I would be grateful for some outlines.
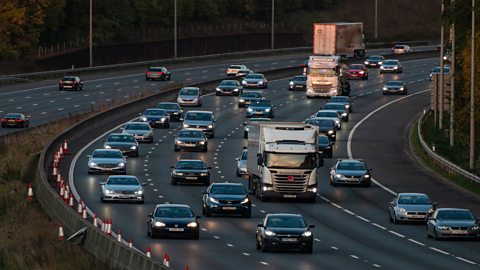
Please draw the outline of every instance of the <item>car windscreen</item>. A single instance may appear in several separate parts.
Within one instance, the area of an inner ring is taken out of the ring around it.
[[[326,104],[323,109],[328,110],[345,110],[345,106],[341,104]]]
[[[381,56],[371,56],[367,58],[367,61],[375,60],[374,61],[382,60],[385,59]]]
[[[123,156],[121,152],[119,151],[94,151],[93,155],[92,153],[92,158],[123,158]]]
[[[366,168],[364,164],[359,162],[340,162],[337,167],[337,170],[366,170]]]
[[[397,61],[391,60],[387,60],[383,62],[383,65],[398,65],[399,62]]]
[[[398,45],[394,46],[394,49],[404,49],[406,48],[402,45]]]
[[[245,194],[245,190],[242,186],[224,185],[213,185],[210,190],[210,193],[213,194],[220,194],[239,195],[243,195]]]
[[[178,137],[189,138],[204,138],[204,135],[202,131],[187,130],[183,130],[178,133]]]
[[[254,119],[250,119],[249,122],[267,122],[272,120],[268,118],[252,118]]]
[[[331,97],[329,101],[330,102],[349,102],[349,101],[348,97],[340,96],[333,96],[335,97]]]
[[[180,218],[190,218],[195,217],[193,213],[189,208],[185,207],[159,207],[155,212],[155,217],[159,217]]]
[[[231,69],[241,69],[244,67],[236,65],[232,65],[228,68]]]
[[[255,101],[251,103],[251,106],[269,107],[271,106],[271,105],[270,101],[266,100],[257,100],[259,101]]]
[[[137,123],[139,124],[134,123],[136,124],[130,123],[132,124],[126,124],[124,128],[126,130],[149,130],[150,128],[151,127],[147,124],[143,124]]]
[[[330,142],[329,138],[326,136],[319,136],[318,138],[318,142],[321,144],[329,144]]]
[[[317,112],[316,117],[338,117],[338,113],[336,112],[328,112],[322,111],[324,112]]]
[[[321,127],[334,127],[334,121],[327,119],[311,119],[308,121],[308,125],[309,124]]]
[[[153,109],[148,109],[143,112],[143,115],[149,115],[160,116],[164,116],[166,115],[166,111],[165,110]]]
[[[213,117],[211,113],[188,112],[185,117],[185,120],[202,121],[212,121],[213,119]]]
[[[262,94],[261,96],[261,93],[257,92],[244,92],[241,96],[241,97],[254,98],[261,98]]]
[[[239,84],[239,82],[237,81],[231,80],[227,80],[229,81],[222,81],[220,84],[220,86],[238,86]]]
[[[271,153],[269,152],[265,154],[265,166],[269,168],[280,168],[303,169],[311,169],[316,168],[316,154],[311,153],[307,154],[299,154],[277,153]]]
[[[175,169],[205,169],[207,168],[204,162],[198,161],[180,161],[176,163]]]
[[[66,81],[75,81],[75,77],[64,77],[63,80]]]
[[[179,93],[179,95],[183,95],[196,96],[198,95],[199,91],[198,89],[181,89]]]
[[[398,200],[398,204],[411,204],[422,205],[431,204],[431,203],[428,196],[410,195],[401,195]]]
[[[163,72],[164,71],[163,68],[149,68],[148,71],[155,72]]]
[[[362,70],[363,68],[363,66],[361,65],[352,65],[348,68],[350,69],[357,70]]]
[[[404,85],[403,82],[399,81],[390,81],[385,84],[388,86],[400,86],[400,87]]]
[[[269,217],[266,224],[267,227],[273,227],[292,228],[303,228],[307,227],[303,218],[294,216],[283,217],[279,216],[275,216],[273,217]]]
[[[247,160],[248,154],[248,152],[247,151],[243,151],[242,153],[241,160]]]
[[[174,103],[161,103],[157,105],[157,108],[172,110],[179,110],[180,108],[178,104]]]
[[[437,215],[437,219],[444,220],[473,220],[476,218],[475,217],[470,211],[454,210],[446,210],[442,211],[439,211]]]
[[[264,77],[261,75],[254,74],[250,74],[246,76],[245,79],[261,79]]]
[[[110,135],[107,140],[109,142],[135,142],[135,138],[133,136],[129,135]]]
[[[296,76],[291,79],[294,81],[306,81],[307,79],[307,77],[305,76]]]
[[[140,185],[137,179],[132,177],[111,177],[113,178],[109,178],[106,184],[109,185],[127,185],[131,186],[136,185]]]
[[[9,113],[4,116],[7,118],[20,118],[23,116],[20,114],[13,113]]]

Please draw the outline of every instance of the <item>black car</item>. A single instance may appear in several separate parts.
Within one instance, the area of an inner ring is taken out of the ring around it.
[[[265,252],[272,249],[291,249],[300,250],[306,253],[313,253],[313,234],[311,229],[315,227],[314,225],[308,225],[302,216],[298,214],[268,214],[257,227],[256,234],[256,249]]]
[[[331,185],[336,186],[340,184],[351,185],[362,185],[367,187],[371,186],[371,173],[372,169],[367,167],[365,161],[358,159],[344,159],[342,160],[338,160],[335,165],[331,168],[329,181]]]
[[[179,182],[191,184],[202,184],[206,186],[210,185],[210,176],[209,169],[212,169],[206,165],[204,161],[200,160],[182,160],[178,160],[175,166],[171,166],[172,171],[171,174],[171,184],[176,186]]]
[[[333,154],[333,144],[334,146],[335,142],[331,141],[327,135],[320,135],[317,140],[318,150],[319,153],[321,157],[328,158],[332,158]]]
[[[379,55],[371,55],[366,59],[364,63],[366,67],[380,67],[385,59],[383,56]]]
[[[179,131],[175,139],[175,143],[174,150],[175,152],[179,151],[183,149],[190,150],[196,150],[206,152],[208,148],[208,144],[207,139],[203,131],[197,130],[184,129]]]
[[[157,204],[152,213],[147,216],[147,235],[152,238],[163,237],[186,237],[194,239],[199,239],[199,224],[198,220],[201,216],[196,216],[188,205],[176,204]]]
[[[164,80],[170,80],[171,78],[171,74],[169,70],[167,68],[163,67],[150,67],[146,72],[145,77],[147,81],[150,80],[157,80],[155,79]]]
[[[320,132],[328,136],[331,141],[336,141],[336,128],[335,121],[330,118],[318,117],[312,117],[314,118],[309,118],[306,122],[306,124],[314,125],[319,127]]]
[[[107,149],[117,149],[121,151],[124,155],[138,157],[139,153],[138,147],[138,143],[134,137],[134,136],[130,134],[117,133],[113,133],[109,135],[104,143],[104,148]]]
[[[172,102],[161,102],[157,104],[156,108],[163,109],[167,112],[170,121],[182,121],[183,117],[183,111],[178,103]]]
[[[348,122],[349,120],[349,112],[345,103],[340,103],[328,102],[330,103],[326,103],[323,107],[323,110],[335,110],[340,114],[342,122],[343,121]]]
[[[28,127],[29,123],[29,121],[28,117],[23,114],[19,113],[8,113],[2,117],[1,122],[1,126],[2,128],[11,127]]]
[[[341,103],[345,104],[345,108],[351,113],[353,112],[353,104],[352,106],[353,101],[347,96],[332,96],[334,97],[329,97],[331,98],[327,101],[330,103]]]
[[[149,123],[151,127],[156,127],[169,128],[170,126],[168,113],[163,109],[154,108],[150,108],[148,109],[147,109],[142,113],[140,117],[140,121]]]
[[[243,92],[240,97],[238,102],[238,106],[239,108],[244,107],[246,107],[252,103],[252,101],[254,101],[263,99],[263,96],[261,92],[257,91],[245,91],[247,92]]]
[[[79,77],[75,76],[64,76],[63,79],[60,80],[59,85],[59,91],[69,90],[82,91],[83,89],[83,82]]]
[[[249,194],[245,189],[241,183],[212,183],[207,190],[203,192],[202,204],[203,214],[209,218],[212,214],[237,215],[241,215],[248,218],[251,218],[251,201],[248,196]]]
[[[224,80],[220,82],[220,83],[216,88],[216,94],[217,96],[222,95],[234,95],[238,96],[242,94],[243,90],[243,88],[239,81],[235,80]]]
[[[298,75],[291,78],[289,82],[289,91],[298,90],[306,90],[306,88],[307,76],[302,75]]]

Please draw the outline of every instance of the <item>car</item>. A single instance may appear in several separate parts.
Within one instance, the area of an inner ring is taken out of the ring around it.
[[[357,79],[368,80],[369,75],[368,72],[368,68],[364,67],[366,66],[362,64],[351,64],[348,69],[348,79]]]
[[[153,130],[150,126],[150,124],[143,122],[128,122],[123,126],[122,131],[123,134],[130,134],[139,142],[153,143],[154,138],[153,134]]]
[[[247,192],[243,185],[239,183],[228,183],[213,183],[203,192],[202,203],[202,211],[205,216],[209,218],[212,214],[221,215],[240,215],[247,218],[251,218],[251,209],[252,211],[251,200],[249,197],[250,192]]]
[[[179,90],[179,92],[177,98],[177,103],[181,106],[198,106],[198,107],[202,105],[202,99],[201,92],[200,88],[196,87],[184,87]]]
[[[398,193],[389,204],[389,221],[395,224],[402,222],[421,222],[424,224],[427,222],[428,218],[433,212],[435,209],[437,204],[432,202],[427,194],[421,193]]]
[[[367,58],[364,63],[366,67],[380,67],[385,59],[383,56],[379,55],[372,55],[368,57]]]
[[[154,108],[148,108],[142,113],[139,119],[140,121],[150,123],[148,124],[152,127],[156,127],[169,128],[170,126],[169,116],[166,110],[162,109]]]
[[[480,239],[480,218],[477,218],[475,214],[469,209],[455,208],[437,208],[428,220],[427,225],[427,237],[432,237],[436,240],[446,238],[469,238]]]
[[[382,90],[383,95],[390,94],[401,94],[406,95],[408,90],[407,87],[406,83],[405,83],[402,81],[393,80],[391,81],[387,81],[383,87]]]
[[[311,117],[313,118],[309,118],[306,122],[306,124],[317,126],[319,127],[319,131],[323,134],[327,135],[331,141],[336,141],[336,128],[335,121],[330,118],[322,117]]]
[[[436,67],[432,69],[431,69],[429,77],[429,80],[432,81],[432,79],[435,74],[440,74],[441,70],[441,68],[440,67]],[[450,72],[450,67],[446,66],[444,66],[444,70],[443,68],[444,74],[449,74]]]
[[[104,149],[117,149],[121,151],[124,155],[129,156],[138,157],[139,154],[138,143],[134,137],[130,134],[114,133],[110,133],[104,143]]]
[[[64,76],[59,82],[59,91],[69,90],[82,91],[83,89],[84,84],[82,80],[77,76]]]
[[[191,129],[200,130],[204,132],[207,137],[211,138],[215,138],[215,123],[216,121],[213,112],[209,111],[188,111],[185,115],[183,125],[183,129]]]
[[[451,59],[451,52],[448,50],[447,50],[444,55],[443,58],[445,64],[450,64],[452,60]]]
[[[246,122],[242,125],[244,125],[244,138],[248,138],[248,134],[250,127],[249,123],[254,122],[264,122],[273,120],[270,118],[264,118],[258,117],[260,118],[251,118]]]
[[[248,175],[247,164],[247,149],[244,149],[240,157],[236,158],[237,164],[237,166],[236,175],[240,177],[244,175]]]
[[[347,110],[348,108],[349,113],[352,113],[353,111],[353,101],[347,96],[333,96],[327,101],[330,103],[344,103],[346,108]]]
[[[29,117],[23,114],[19,113],[7,113],[2,117],[1,122],[1,126],[2,128],[11,127],[19,127],[24,128],[29,126]]]
[[[306,90],[307,76],[303,75],[299,75],[292,77],[289,81],[289,91],[300,90]]]
[[[170,167],[172,169],[171,174],[171,184],[176,185],[179,183],[197,184],[201,184],[206,186],[210,185],[210,176],[209,169],[210,169],[203,160],[197,160],[179,159],[175,165]]]
[[[248,67],[245,65],[231,65],[227,68],[226,72],[226,75],[229,76],[237,76],[237,74],[239,70],[248,70]]]
[[[337,110],[319,110],[311,117],[309,118],[316,117],[329,118],[335,121],[335,126],[337,130],[341,130],[341,126],[342,118],[340,114],[339,114]]]
[[[163,67],[152,67],[148,68],[145,74],[146,81],[151,80],[163,80],[161,81],[167,80],[171,80],[171,73],[167,68]]]
[[[186,237],[194,239],[199,239],[199,229],[200,225],[198,221],[201,217],[195,215],[190,206],[181,204],[157,204],[152,213],[147,216],[147,235],[152,238],[163,237]]]
[[[95,149],[91,155],[87,155],[88,160],[87,164],[88,168],[88,174],[98,173],[102,173],[104,172],[109,173],[126,174],[127,162],[125,157],[121,151],[117,149]]]
[[[175,152],[182,150],[196,150],[204,152],[207,152],[208,148],[208,142],[204,132],[200,130],[184,129],[180,130],[175,138],[174,149]]]
[[[264,88],[264,89],[268,87],[268,81],[263,74],[259,73],[250,73],[252,74],[248,74],[243,78],[242,82],[242,86],[245,88]]]
[[[271,104],[269,100],[262,99],[264,100],[260,100],[252,101],[252,102],[248,107],[246,111],[246,117],[249,118],[256,117],[269,118],[273,118],[274,116],[274,108],[275,106]]]
[[[371,173],[372,169],[368,168],[363,160],[359,159],[339,159],[331,169],[330,174],[329,181],[331,185],[336,186],[340,184],[352,185],[356,185],[371,186]]]
[[[170,121],[183,121],[183,111],[178,103],[172,102],[161,102],[157,104],[156,108],[163,109],[167,112]]]
[[[412,49],[407,45],[395,45],[392,49],[392,54],[403,54],[407,53],[412,52]]]
[[[217,96],[224,95],[234,95],[238,96],[242,94],[243,90],[243,88],[239,81],[235,80],[222,80],[218,86],[216,88],[216,94]]]
[[[339,103],[329,102],[324,105],[322,109],[325,110],[335,110],[340,114],[342,121],[348,122],[349,120],[349,113],[347,108],[346,110],[346,107],[344,103]]]
[[[239,70],[238,71],[236,75],[238,77],[244,77],[248,75],[248,74],[252,74],[255,72],[249,69],[241,69]]]
[[[318,152],[321,158],[332,158],[333,156],[333,146],[335,143],[335,142],[330,140],[329,136],[325,135],[319,135],[317,139]]]
[[[106,182],[100,182],[101,189],[100,198],[101,202],[114,201],[128,201],[137,202],[143,204],[145,199],[145,192],[143,188],[146,184],[139,181],[136,176],[130,175],[125,175],[121,176],[109,176]]]
[[[246,91],[241,94],[238,103],[238,108],[245,107],[251,104],[252,101],[264,99],[264,98],[261,92],[257,91]]]
[[[257,225],[256,236],[256,249],[265,252],[274,249],[295,249],[300,250],[306,253],[313,253],[313,240],[314,238],[312,230],[315,226],[311,224],[309,225],[302,216],[298,214],[277,213],[275,214],[267,214],[265,218]]]
[[[403,72],[403,68],[399,60],[393,59],[388,59],[390,60],[385,60],[380,67],[380,73],[392,72],[393,73],[401,73]]]

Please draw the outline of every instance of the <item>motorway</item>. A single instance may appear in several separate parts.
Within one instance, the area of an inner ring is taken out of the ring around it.
[[[201,191],[205,188],[198,186],[170,186],[170,166],[179,158],[201,158],[213,167],[211,180],[247,183],[246,179],[235,176],[235,158],[241,153],[244,142],[242,124],[245,120],[245,109],[236,108],[237,97],[204,96],[202,110],[214,110],[217,120],[216,138],[209,140],[209,150],[205,153],[173,152],[174,136],[182,125],[174,122],[169,130],[155,129],[155,144],[141,144],[139,158],[128,158],[128,174],[136,175],[143,182],[147,183],[145,204],[100,203],[98,183],[105,179],[106,175],[88,175],[86,155],[101,147],[104,137],[100,136],[76,155],[70,171],[69,179],[87,206],[101,218],[111,218],[114,222],[114,231],[120,228],[125,239],[131,238],[138,249],[144,251],[149,244],[152,248],[152,256],[160,260],[167,251],[174,269],[182,269],[187,265],[192,269],[425,269],[480,269],[479,243],[472,241],[435,241],[427,238],[424,225],[394,225],[388,222],[387,207],[395,192],[427,192],[441,207],[454,206],[469,208],[480,215],[479,200],[448,184],[442,182],[419,166],[409,155],[407,133],[409,124],[422,109],[428,106],[430,97],[428,75],[429,70],[438,64],[436,58],[404,62],[404,74],[380,74],[372,68],[369,81],[352,81],[353,112],[348,123],[344,123],[335,147],[333,160],[327,160],[324,168],[320,169],[318,199],[316,204],[289,202],[261,202],[255,199],[251,219],[222,217],[202,218],[200,240],[149,239],[146,234],[146,215],[159,203],[188,203],[198,216],[201,212]],[[255,227],[264,214],[276,212],[300,213],[312,224],[315,238],[313,255],[281,252],[263,253],[255,250]],[[326,102],[321,99],[306,99],[304,92],[287,92],[288,78],[269,82],[269,88],[263,91],[276,107],[275,121],[301,121],[315,112]],[[370,188],[332,187],[327,183],[328,172],[335,159],[350,157],[365,159],[369,167],[373,168],[374,185]],[[402,79],[408,83],[409,96],[382,96],[381,91],[382,84],[391,78]],[[258,66],[258,70],[267,70],[275,63],[299,64],[305,56],[286,56],[278,59],[264,58],[265,66]],[[215,78],[225,70],[225,63],[200,71],[183,73],[194,81],[215,71]],[[116,92],[115,80],[99,84],[106,97]],[[141,82],[142,74],[123,79],[133,84],[123,89],[152,83]]]

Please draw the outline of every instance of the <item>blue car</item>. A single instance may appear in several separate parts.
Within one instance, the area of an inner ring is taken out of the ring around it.
[[[274,117],[274,105],[271,104],[270,101],[266,100],[259,100],[255,101],[252,101],[252,102],[247,109],[246,113],[246,117],[249,118],[253,117],[272,118]]]
[[[140,121],[149,123],[151,127],[156,127],[169,128],[169,117],[167,111],[163,109],[154,108],[151,108],[147,109],[141,114]]]

